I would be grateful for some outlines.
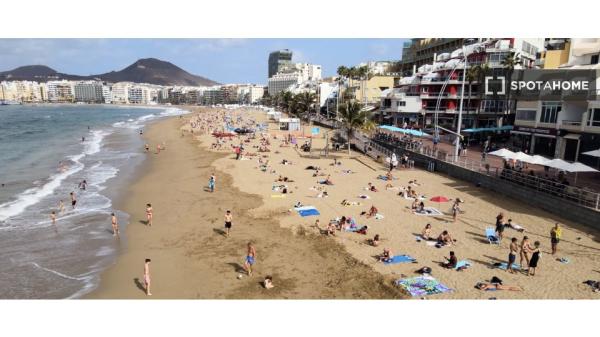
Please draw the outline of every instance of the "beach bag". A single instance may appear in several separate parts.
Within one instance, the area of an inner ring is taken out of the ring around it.
[[[502,280],[495,276],[491,278],[490,282],[493,283],[502,284]]]
[[[432,271],[433,270],[429,267],[425,266],[415,272],[422,274],[428,274],[430,275]]]

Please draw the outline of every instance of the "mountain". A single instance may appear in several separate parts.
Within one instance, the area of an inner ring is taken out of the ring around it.
[[[72,80],[88,80],[92,79],[101,80],[109,82],[118,82],[125,81],[163,85],[202,86],[207,86],[220,84],[216,82],[201,76],[191,74],[169,62],[164,61],[153,58],[146,58],[137,61],[131,65],[119,71],[114,71],[102,74],[85,76],[72,75],[60,73],[53,69],[42,65],[23,66],[9,71],[0,72],[0,81],[5,80],[19,80],[42,81],[61,79]]]

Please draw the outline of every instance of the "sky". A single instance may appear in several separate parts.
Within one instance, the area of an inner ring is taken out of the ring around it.
[[[350,66],[363,62],[381,60],[397,60],[401,59],[402,45],[406,39],[0,39],[0,71],[10,70],[23,65],[46,65],[59,72],[76,75],[89,75],[121,70],[139,59],[152,57],[170,62],[193,74],[203,76],[221,83],[247,83],[266,84],[268,54],[272,51],[283,49],[293,50],[293,61],[320,64],[323,70],[323,77],[335,75],[337,67],[341,65]]]

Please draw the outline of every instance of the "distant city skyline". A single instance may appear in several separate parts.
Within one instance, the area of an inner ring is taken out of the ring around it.
[[[0,72],[28,65],[43,65],[48,66],[59,72],[77,75],[88,75],[121,70],[141,58],[156,58],[170,62],[193,74],[203,76],[221,83],[248,83],[267,84],[267,64],[269,53],[279,49],[289,49],[293,51],[293,62],[305,62],[323,65],[323,77],[335,75],[337,67],[341,65],[349,66],[368,61],[397,60],[401,59],[402,43],[408,39],[338,39],[332,39],[0,39]]]

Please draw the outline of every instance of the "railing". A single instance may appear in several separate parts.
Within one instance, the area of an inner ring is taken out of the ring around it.
[[[372,147],[389,157],[393,151],[399,156],[406,150],[439,160],[446,163],[457,166],[514,184],[518,186],[531,188],[544,193],[573,202],[585,207],[600,211],[600,193],[576,187],[563,184],[556,181],[542,178],[526,174],[510,168],[496,167],[492,166],[483,159],[481,161],[469,159],[461,156],[457,158],[453,155],[446,152],[429,146],[423,146],[419,143],[414,141],[406,141],[400,140],[392,142],[386,140],[374,138],[371,143]]]
[[[562,123],[560,124],[567,126],[581,126],[582,122],[581,121],[569,120],[562,120]]]

